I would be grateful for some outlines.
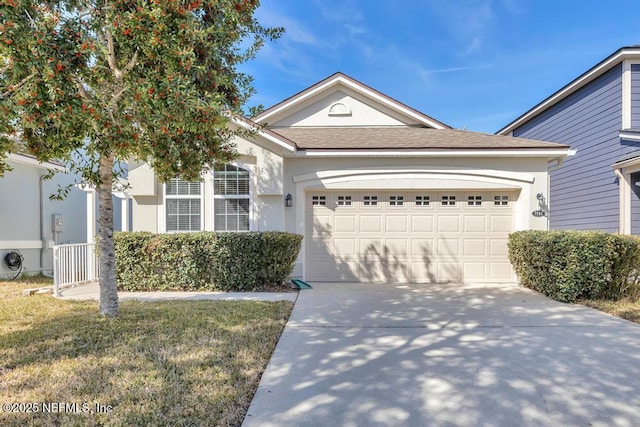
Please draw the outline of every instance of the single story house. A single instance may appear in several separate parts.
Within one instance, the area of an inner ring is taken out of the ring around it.
[[[562,168],[551,173],[550,182],[551,208],[550,229],[596,229],[627,234],[640,235],[640,46],[622,47],[501,129],[497,134],[568,144],[578,152],[568,159]]]
[[[239,158],[231,164],[217,166],[199,182],[191,183],[175,179],[165,184],[157,180],[148,163],[129,163],[129,177],[133,231],[174,232],[206,230],[225,231],[283,230],[304,235],[303,247],[295,266],[294,276],[313,281],[507,282],[516,280],[507,257],[507,234],[522,229],[548,229],[544,201],[548,196],[548,167],[560,164],[571,152],[570,145],[457,130],[339,72],[249,119],[235,119],[231,125],[256,130],[254,136],[235,139]]]

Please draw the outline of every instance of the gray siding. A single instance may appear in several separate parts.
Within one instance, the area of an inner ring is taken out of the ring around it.
[[[5,266],[4,257],[16,242],[40,242],[40,177],[47,171],[26,165],[10,162],[13,169],[0,178],[0,247],[0,279],[15,275]],[[64,231],[57,236],[59,243],[78,243],[86,241],[86,194],[74,186],[65,201],[51,200],[47,197],[55,193],[59,185],[64,187],[75,182],[74,176],[58,174],[51,180],[44,181],[43,195],[44,205],[44,238],[53,242],[54,236],[52,229],[52,214],[62,215],[65,222]],[[33,274],[43,270],[51,272],[52,266],[52,249],[44,249],[44,265],[40,265],[40,249],[19,249],[24,257],[24,273]]]
[[[640,128],[640,64],[632,64],[631,67],[631,124],[632,128],[636,129]]]
[[[621,126],[621,65],[616,67],[514,131],[514,136],[568,144],[578,151],[576,155],[566,159],[563,167],[551,174],[550,215],[550,228],[555,229],[599,229],[613,232],[619,230],[619,196],[618,183],[611,165],[621,158],[624,154],[638,149],[631,144],[620,144],[619,133]]]

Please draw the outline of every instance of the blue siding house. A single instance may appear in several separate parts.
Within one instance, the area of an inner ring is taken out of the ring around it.
[[[562,167],[551,172],[549,216],[551,229],[594,229],[640,235],[640,46],[621,48],[500,130],[497,134],[569,144],[577,153],[566,159]]]

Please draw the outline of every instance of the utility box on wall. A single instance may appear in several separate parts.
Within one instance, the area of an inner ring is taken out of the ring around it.
[[[53,214],[52,217],[52,231],[55,232],[63,232],[64,230],[64,219],[62,215],[58,214]]]

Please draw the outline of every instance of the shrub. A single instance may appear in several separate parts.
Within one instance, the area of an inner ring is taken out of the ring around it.
[[[155,234],[144,232],[123,232],[115,234],[117,280],[119,289],[129,291],[176,290],[185,290],[189,291],[202,290],[245,291],[258,289],[266,286],[282,284],[291,273],[302,243],[302,235],[280,232],[220,233],[207,232],[164,234]]]
[[[521,231],[510,234],[508,243],[510,260],[523,285],[562,302],[573,302],[579,299],[618,299],[630,296],[634,289],[636,269],[640,264],[640,242],[638,238],[597,231]]]

